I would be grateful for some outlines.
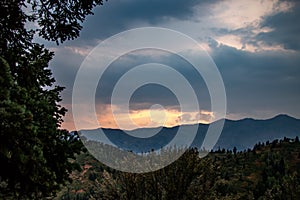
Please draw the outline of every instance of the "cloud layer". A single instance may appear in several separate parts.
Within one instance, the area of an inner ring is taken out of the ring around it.
[[[108,37],[127,29],[148,26],[161,26],[183,32],[199,42],[209,52],[220,71],[226,88],[228,104],[228,117],[236,119],[245,117],[266,118],[281,113],[285,113],[300,118],[300,95],[299,91],[300,85],[300,41],[299,37],[300,31],[300,26],[298,22],[300,15],[300,3],[296,1],[280,1],[276,0],[258,1],[198,1],[190,0],[186,1],[176,0],[153,1],[141,0],[120,0],[106,2],[103,6],[95,9],[95,15],[87,18],[80,38],[57,47],[49,45],[57,54],[51,64],[57,82],[66,87],[63,96],[63,104],[70,110],[66,119],[65,127],[72,129],[71,100],[73,83],[78,69],[84,59],[97,44]],[[200,100],[203,113],[210,110],[210,101],[207,89],[201,77],[197,76],[188,64],[172,55],[159,52],[154,53],[145,51],[126,55],[114,62],[102,82],[107,87],[100,88],[96,95],[97,107],[103,110],[98,112],[105,116],[105,106],[110,104],[109,97],[115,83],[121,76],[127,70],[136,65],[154,61],[168,65],[181,70],[180,72],[189,78]],[[131,100],[131,108],[133,112],[145,112],[152,104],[160,104],[169,110],[178,108],[178,103],[171,92],[165,88],[153,85],[148,85],[136,91]],[[195,121],[195,113],[185,113],[181,116],[187,121]]]

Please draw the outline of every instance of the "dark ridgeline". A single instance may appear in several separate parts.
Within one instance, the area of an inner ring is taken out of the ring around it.
[[[281,139],[285,137],[294,138],[300,135],[300,120],[286,115],[279,115],[273,118],[265,120],[257,120],[248,118],[235,121],[226,119],[223,130],[219,139],[214,148],[215,151],[220,148],[229,149],[237,148],[237,150],[244,150],[252,147],[259,142],[263,143],[277,139]],[[115,145],[123,149],[140,153],[141,152],[148,152],[152,150],[156,150],[161,148],[168,144],[174,137],[179,127],[177,126],[170,128],[149,128],[137,129],[129,132],[133,135],[144,134],[157,131],[159,133],[149,138],[139,138],[131,136],[121,130],[115,129],[102,129],[105,134],[110,140]],[[198,131],[196,136],[191,146],[200,149],[209,125],[205,124],[199,124]],[[89,140],[97,140],[98,130],[88,130],[84,132],[84,136]],[[189,134],[188,130],[194,128],[191,126],[198,126],[198,125],[184,125],[187,134]]]

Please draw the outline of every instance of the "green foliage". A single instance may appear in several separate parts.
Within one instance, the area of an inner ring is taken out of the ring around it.
[[[60,128],[66,109],[58,105],[61,100],[59,95],[63,88],[56,85],[48,65],[54,54],[46,49],[41,45],[33,42],[33,35],[37,33],[46,39],[60,42],[77,37],[81,28],[79,23],[84,20],[85,15],[90,14],[93,7],[102,3],[102,0],[77,1],[73,0],[64,1],[8,0],[1,0],[0,5],[0,79],[0,161],[1,165],[0,178],[0,198],[10,199],[39,199],[46,196],[51,196],[63,184],[69,179],[69,174],[73,169],[74,165],[71,161],[75,154],[80,152],[82,146],[74,135],[70,135],[67,131]],[[40,26],[35,30],[28,30],[25,25],[29,22],[37,22]]]
[[[109,200],[118,199],[128,200],[135,199],[143,199],[147,200],[158,199],[189,199],[208,199],[206,200],[221,199],[227,200],[236,199],[300,199],[300,160],[297,155],[300,151],[300,143],[295,140],[286,139],[284,140],[272,142],[267,145],[261,144],[256,144],[255,149],[242,152],[218,151],[212,152],[207,156],[201,159],[197,149],[190,149],[179,159],[172,164],[162,169],[150,173],[142,174],[125,173],[113,170],[103,165],[92,157],[89,153],[82,154],[77,157],[77,161],[82,167],[84,171],[73,171],[73,183],[62,190],[57,199],[81,199],[78,197],[89,199],[105,199]]]
[[[93,14],[92,9],[97,5],[102,5],[104,1],[100,0],[86,0],[82,1],[78,0],[60,1],[56,0],[49,1],[41,0],[43,1],[32,0],[31,2],[32,10],[34,11],[34,15],[29,15],[35,19],[42,28],[39,31],[39,35],[44,37],[45,39],[60,42],[73,39],[79,36],[79,33],[82,27],[79,23],[84,21],[86,15]]]

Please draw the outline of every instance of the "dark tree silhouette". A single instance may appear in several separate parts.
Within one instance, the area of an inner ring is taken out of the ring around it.
[[[102,4],[102,0],[70,0],[66,1],[46,0],[0,0],[0,7],[0,85],[0,161],[1,165],[0,176],[0,199],[7,198],[15,199],[19,198],[40,199],[51,194],[68,180],[73,165],[69,159],[74,158],[74,154],[80,150],[80,144],[65,130],[60,129],[62,118],[67,110],[58,104],[61,100],[59,94],[63,88],[56,85],[48,65],[54,54],[46,49],[41,45],[33,42],[33,35],[37,33],[44,38],[58,43],[78,37],[81,28],[80,24],[88,14],[92,14],[92,8],[97,5]],[[34,30],[28,30],[25,25],[29,22],[35,22],[40,26]]]

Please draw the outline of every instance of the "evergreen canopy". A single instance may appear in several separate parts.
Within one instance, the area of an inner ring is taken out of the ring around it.
[[[58,44],[71,39],[77,38],[82,27],[80,23],[84,20],[86,15],[92,14],[92,9],[97,5],[103,4],[102,0],[68,0],[64,1],[52,0],[0,0],[0,68],[0,132],[0,161],[1,165],[0,176],[0,198],[28,198],[32,199],[50,196],[63,184],[69,179],[69,173],[74,168],[69,158],[74,158],[74,154],[80,151],[80,145],[67,131],[60,128],[66,109],[59,105],[62,87],[55,85],[55,81],[49,68],[49,62],[54,55],[42,45],[33,42],[33,35],[37,34],[47,40],[54,41]],[[38,25],[36,29],[28,29],[26,25],[30,22]]]

